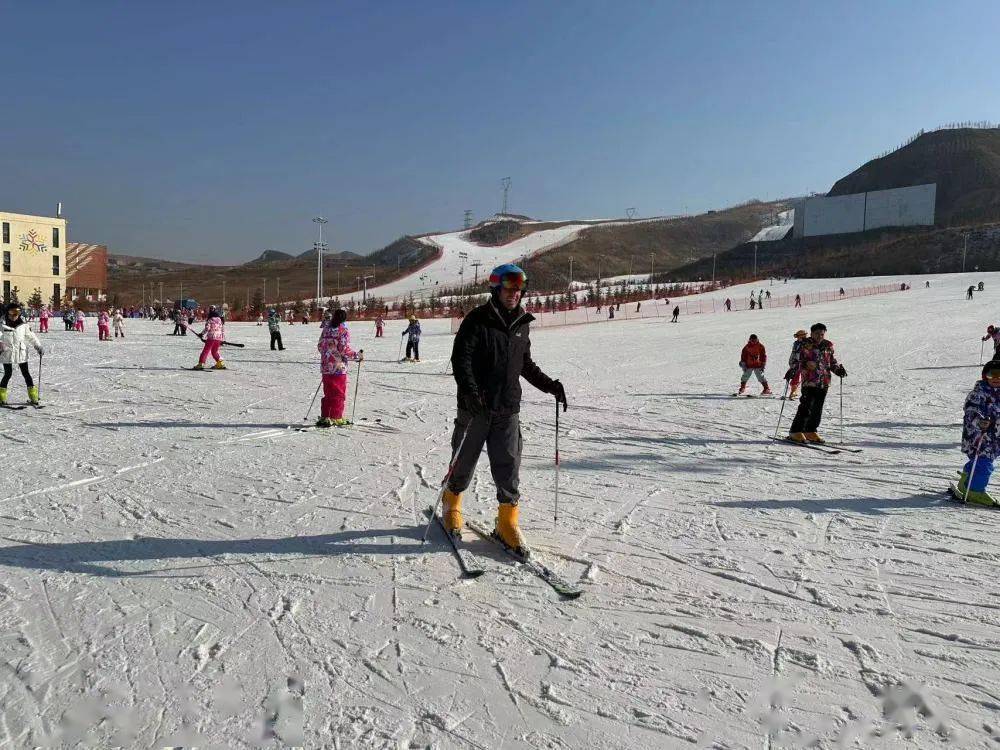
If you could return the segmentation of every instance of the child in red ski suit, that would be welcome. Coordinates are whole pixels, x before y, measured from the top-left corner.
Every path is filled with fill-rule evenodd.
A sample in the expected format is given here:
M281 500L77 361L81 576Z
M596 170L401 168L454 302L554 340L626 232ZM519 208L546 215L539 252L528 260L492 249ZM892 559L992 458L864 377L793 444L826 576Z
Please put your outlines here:
M106 310L102 310L98 316L98 324L99 340L103 341L110 340L110 317Z
M363 361L363 350L355 353L350 346L350 336L346 321L347 313L342 309L337 309L328 324L323 327L317 347L321 356L321 368L323 395L321 402L321 415L316 423L316 427L344 426L350 423L343 416L346 400L348 377L348 360Z
M740 366L743 372L738 393L742 395L751 376L755 375L763 387L762 395L768 395L772 393L764 374L764 369L766 365L766 351L764 347L759 341L756 334L752 334L741 352Z

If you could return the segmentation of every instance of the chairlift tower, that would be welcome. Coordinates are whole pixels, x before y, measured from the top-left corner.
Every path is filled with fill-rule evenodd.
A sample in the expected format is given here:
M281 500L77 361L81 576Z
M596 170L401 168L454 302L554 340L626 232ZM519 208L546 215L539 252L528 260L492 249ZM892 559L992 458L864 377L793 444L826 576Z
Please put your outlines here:
M508 198L511 185L511 178L509 177L502 178L501 183L503 190L502 215L506 215L508 211Z
M636 213L636 207L630 207L626 209L626 215L628 220L633 221Z
M464 229L468 231L471 227L473 222L473 214L472 210L464 210Z
M323 254L327 244L323 242L323 225L329 221L322 217L315 217L312 221L318 225L319 240L313 245L317 252L317 286L316 293L317 305L322 297L323 287Z

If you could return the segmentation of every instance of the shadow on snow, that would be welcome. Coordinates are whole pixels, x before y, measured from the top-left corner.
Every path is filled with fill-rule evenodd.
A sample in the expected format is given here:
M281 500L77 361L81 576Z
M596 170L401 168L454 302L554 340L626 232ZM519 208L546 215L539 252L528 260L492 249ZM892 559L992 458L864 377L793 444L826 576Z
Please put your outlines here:
M440 544L421 545L423 526L406 528L355 530L309 536L223 540L165 538L144 537L136 539L62 543L24 543L0 549L0 565L39 569L54 569L70 572L112 577L133 577L184 570L184 567L166 567L143 570L120 570L105 564L114 562L161 561L172 559L212 558L220 556L299 555L381 554L388 555L417 553L421 551L441 551L445 548ZM245 563L249 560L220 560L203 568ZM401 541L381 543L360 541L395 537Z

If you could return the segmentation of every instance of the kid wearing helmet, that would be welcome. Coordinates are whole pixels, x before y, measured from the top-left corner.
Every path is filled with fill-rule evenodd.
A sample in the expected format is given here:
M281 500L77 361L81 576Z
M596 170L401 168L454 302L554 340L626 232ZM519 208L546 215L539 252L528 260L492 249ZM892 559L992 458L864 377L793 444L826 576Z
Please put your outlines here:
M981 379L976 384L965 401L962 440L962 450L969 459L963 467L957 490L957 497L972 503L984 505L998 505L997 501L986 491L993 469L994 462L1000 454L1000 439L997 434L997 422L1000 417L1000 361L991 361L984 366Z
M409 326L402 332L402 336L408 336L406 347L406 354L405 361L420 362L419 349L419 344L421 333L421 329L420 324L415 315L409 315Z
M567 408L565 391L561 383L548 377L531 359L529 329L533 316L522 309L520 302L527 275L517 265L505 264L494 269L489 278L491 298L465 315L455 339L451 360L457 385L457 414L452 438L453 468L443 494L444 526L452 535L460 535L463 522L461 503L462 493L471 482L482 448L486 445L492 475L497 488L498 511L493 536L518 554L527 555L528 549L519 527L519 474L522 446L519 418L522 377L538 389L555 396L557 403Z

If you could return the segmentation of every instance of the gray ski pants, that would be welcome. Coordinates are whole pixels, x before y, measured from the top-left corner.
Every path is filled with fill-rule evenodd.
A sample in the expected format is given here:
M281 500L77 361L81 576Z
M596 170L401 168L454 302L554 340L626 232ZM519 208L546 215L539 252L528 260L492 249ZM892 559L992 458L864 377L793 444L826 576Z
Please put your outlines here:
M459 409L454 423L455 427L452 437L452 453L457 449L465 434L465 439L456 461L452 475L448 483L448 489L456 494L464 491L471 483L479 457L485 444L490 464L492 476L497 489L497 499L499 503L519 504L519 471L521 462L522 440L519 424L519 414L503 415L482 415L474 417L470 412Z

